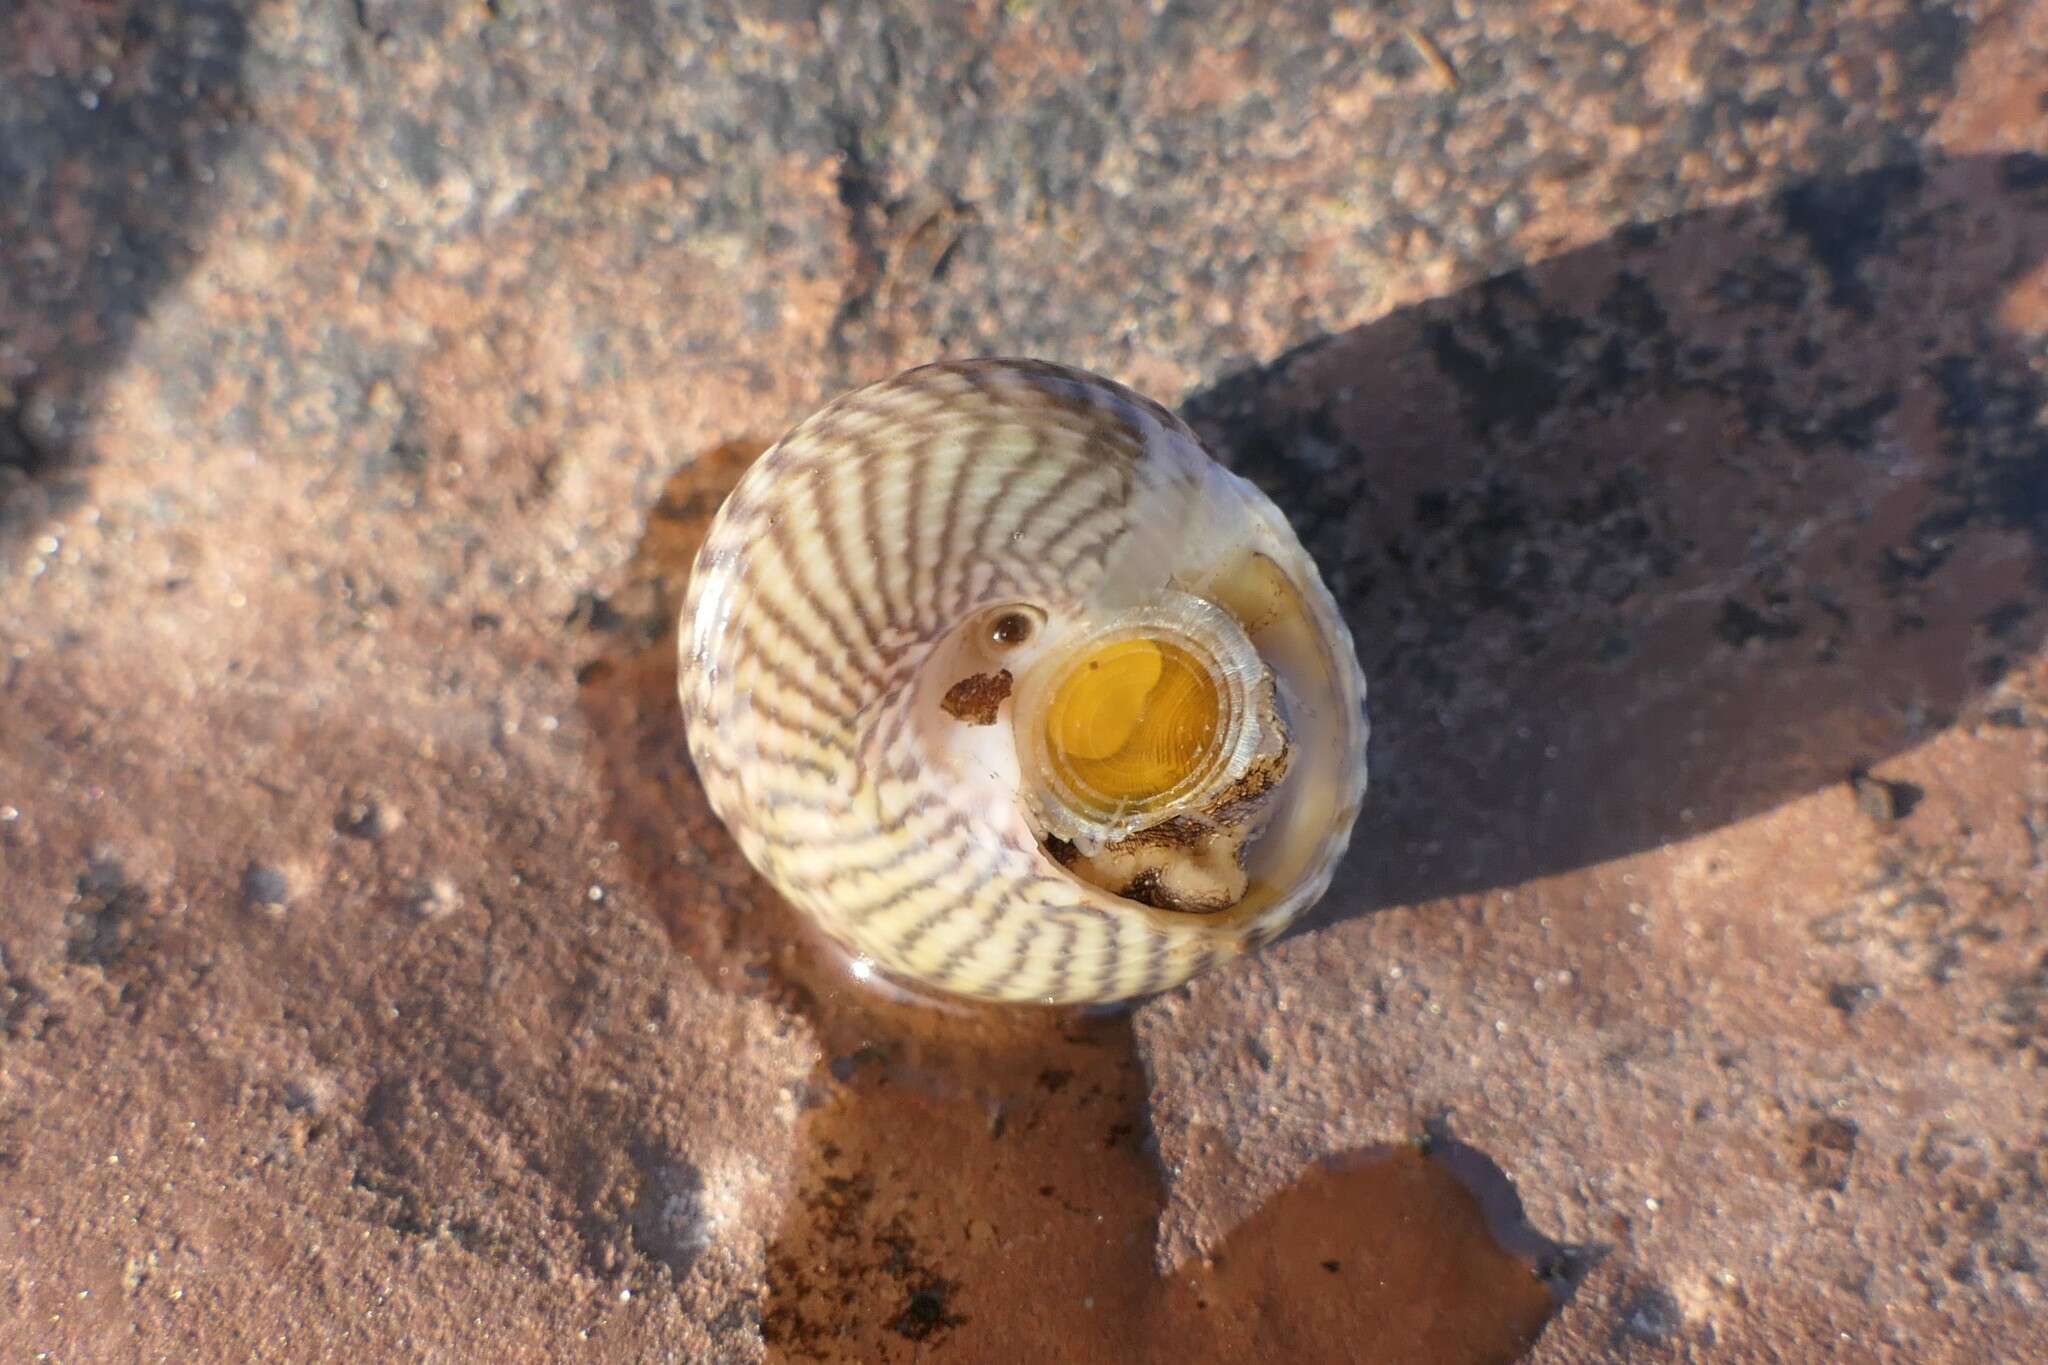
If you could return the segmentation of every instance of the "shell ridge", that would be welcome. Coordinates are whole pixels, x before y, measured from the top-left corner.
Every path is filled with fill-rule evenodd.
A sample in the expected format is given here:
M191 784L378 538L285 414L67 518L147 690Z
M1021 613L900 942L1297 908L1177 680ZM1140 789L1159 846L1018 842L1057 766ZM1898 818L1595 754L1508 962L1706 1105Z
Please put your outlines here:
M772 519L763 536L788 565L790 579L797 596L830 637L846 667L853 671L870 692L880 684L873 662L855 641L840 614L826 609L826 595L823 587L811 577L808 566L812 561L792 543L787 519Z

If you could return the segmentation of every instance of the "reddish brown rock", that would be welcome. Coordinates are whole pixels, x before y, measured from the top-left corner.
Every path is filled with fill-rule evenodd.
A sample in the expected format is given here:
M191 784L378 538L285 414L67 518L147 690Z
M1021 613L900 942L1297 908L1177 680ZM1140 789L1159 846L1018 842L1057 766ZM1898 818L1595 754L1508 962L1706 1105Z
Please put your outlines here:
M1296 1359L1512 1354L1560 1297L1536 1358L2039 1358L2043 1343L2044 622L2045 12L2040 4L1586 4L1343 6L578 6L27 0L0 17L0 952L0 1338L58 1359L427 1357L1228 1359L1282 1341ZM772 436L839 389L938 354L1044 354L1173 400L1291 511L1344 603L1375 684L1376 790L1331 903L1288 941L1115 1020L933 1011L851 986L754 879L695 793L672 706L669 630L694 528L757 445L720 442Z

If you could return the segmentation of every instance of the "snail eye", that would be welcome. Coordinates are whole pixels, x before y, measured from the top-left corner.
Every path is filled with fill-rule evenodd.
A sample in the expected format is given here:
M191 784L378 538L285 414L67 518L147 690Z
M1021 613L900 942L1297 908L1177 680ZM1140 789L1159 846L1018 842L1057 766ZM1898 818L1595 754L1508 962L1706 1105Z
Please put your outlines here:
M986 639L991 646L1000 651L1012 650L1030 641L1036 633L1039 622L1038 614L1028 609L1014 607L1001 609L991 614L986 624Z

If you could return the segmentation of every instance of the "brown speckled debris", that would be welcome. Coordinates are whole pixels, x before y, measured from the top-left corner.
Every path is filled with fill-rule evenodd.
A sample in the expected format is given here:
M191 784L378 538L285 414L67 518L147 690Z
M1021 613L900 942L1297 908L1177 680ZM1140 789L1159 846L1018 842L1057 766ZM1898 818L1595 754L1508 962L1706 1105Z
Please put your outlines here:
M19 1359L1206 1360L2032 1360L2048 1354L2048 4L2016 0L1259 4L441 3L437 0L19 0L0 12L0 1341ZM1341 599L1373 684L1374 792L1330 900L1284 942L1121 1015L970 1011L858 988L752 875L703 805L681 748L670 631L694 535L759 445L843 388L939 355L1033 354L1105 372L1172 404L1289 511Z
M995 723L1002 703L1011 693L1012 677L1006 669L992 673L977 673L961 679L950 687L941 700L942 709L961 723L974 726L987 726Z

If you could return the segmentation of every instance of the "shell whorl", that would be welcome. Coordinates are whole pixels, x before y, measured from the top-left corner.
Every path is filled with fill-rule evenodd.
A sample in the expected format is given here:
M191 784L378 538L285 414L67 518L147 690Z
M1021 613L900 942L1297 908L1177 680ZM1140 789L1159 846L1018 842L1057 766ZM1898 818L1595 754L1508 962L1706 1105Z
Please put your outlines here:
M1077 613L1156 586L1181 545L1215 517L1269 517L1301 554L1271 503L1208 459L1190 431L1164 408L1102 378L1039 362L1001 360L930 365L842 397L799 425L749 469L715 520L696 562L682 624L680 690L691 754L711 804L755 866L834 938L888 970L960 995L1067 1003L1121 999L1165 989L1246 945L1267 941L1324 891L1363 792L1363 719L1356 725L1357 770L1331 847L1310 881L1238 912L1198 915L1151 909L1074 879L1044 852L1020 808L933 771L916 714L919 670L936 645L979 610L1020 600ZM1340 619L1310 567L1316 614L1341 643L1351 709L1362 708L1363 687Z

